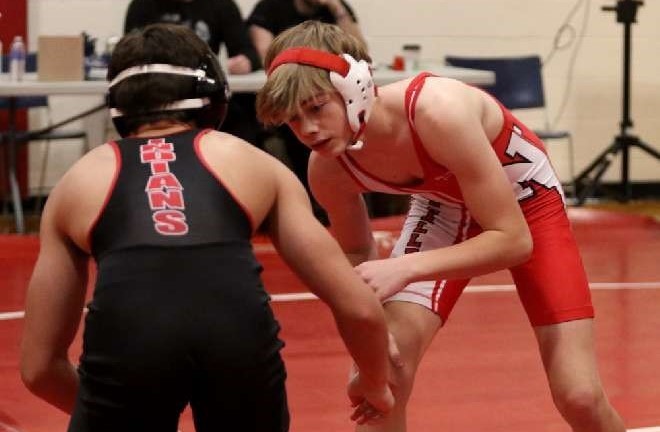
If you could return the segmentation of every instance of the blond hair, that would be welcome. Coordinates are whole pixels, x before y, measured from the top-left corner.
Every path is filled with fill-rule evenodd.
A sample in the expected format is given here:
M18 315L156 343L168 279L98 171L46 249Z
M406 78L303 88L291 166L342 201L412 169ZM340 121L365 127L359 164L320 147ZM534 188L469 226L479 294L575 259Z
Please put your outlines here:
M330 80L328 71L317 67L291 63L278 66L269 76L265 84L257 94L256 109L259 120L267 126L282 124L297 113L303 103L321 93L336 92ZM337 54L347 53L358 61L363 59L368 62L372 62L365 45L354 37L335 25L309 20L286 30L275 38L270 46L265 59L265 66L267 71L275 57L284 50L295 47L306 47Z

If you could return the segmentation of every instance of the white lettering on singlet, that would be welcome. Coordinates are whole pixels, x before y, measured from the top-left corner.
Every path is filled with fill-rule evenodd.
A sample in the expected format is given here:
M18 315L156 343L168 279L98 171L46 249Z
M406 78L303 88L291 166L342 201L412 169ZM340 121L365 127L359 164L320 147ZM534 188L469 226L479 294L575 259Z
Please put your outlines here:
M529 183L534 182L548 189L553 188L558 190L564 201L564 196L560 183L548 158L547 154L523 137L521 129L514 125L510 140L505 151L507 155L513 159L517 156L520 161L504 165L505 172L512 183L516 197L520 200L530 197L534 192Z

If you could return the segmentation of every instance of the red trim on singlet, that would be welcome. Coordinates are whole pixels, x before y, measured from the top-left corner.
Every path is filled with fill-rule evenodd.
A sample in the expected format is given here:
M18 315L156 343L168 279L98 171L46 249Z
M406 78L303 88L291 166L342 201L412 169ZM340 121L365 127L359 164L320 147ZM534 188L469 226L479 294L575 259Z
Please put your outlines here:
M119 148L115 140L107 143L114 152L116 164L113 178L111 184L106 193L105 199L96 216L89 228L86 235L87 244L92 251L92 234L109 202L116 185L122 166L121 156Z
M405 185L394 184L376 177L358 163L347 153L338 158L343 167L360 186L366 190L371 190L388 193L388 191L379 190L376 185L370 186L358 178L354 171L365 177L365 181L371 181L393 191L389 193L414 194L420 194L431 200L447 200L459 204L463 202L457 182L446 168L434 162L427 152L415 130L414 123L414 109L413 109L426 78L435 75L425 72L414 77L406 90L405 101L405 107L414 149L422 171L422 177L413 183Z
M470 217L466 207L461 207L461 215L455 238L454 237L453 246L466 240L467 235L466 232ZM450 281L446 280L439 280L435 283L431 298L432 300L431 306L433 311L440 314L440 302L442 293ZM443 322L447 319L447 316L442 316Z
M415 129L415 108L417 100L425 82L426 78L436 76L426 71L416 76L411 82L406 90L405 107L408 118L411 135L416 153L423 172L423 183L417 186L421 190L425 191L430 190L439 195L448 196L463 203L461 191L457 181L453 174L445 167L434 161L428 153ZM518 162L516 160L505 155L505 150L515 126L519 129L526 141L547 155L547 151L542 141L527 127L521 122L499 101L491 95L481 89L479 89L493 99L497 104L502 112L503 122L500 130L494 139L489 141L502 166ZM524 209L523 203L535 197L536 205L540 205L540 200L562 199L556 188L544 189L546 190L537 189L534 194L523 200L519 200Z
M358 185L365 191L369 191L393 194L419 194L431 200L440 201L448 201L458 204L463 204L462 200L450 194L443 193L444 191L435 189L431 190L423 190L419 187L424 185L424 179L419 179L413 183L406 185L400 185L383 180L363 168L356 160L346 153L337 158L343 168ZM355 171L359 171L360 174L366 177L371 181L390 190L374 187L370 187L366 184L356 175Z
M404 194L410 193L403 188L397 185L391 184L387 182L376 177L363 169L358 162L347 154L343 154L344 158L339 157L337 159L345 170L352 178L365 192L372 191L372 188L370 188L362 182L358 176L354 172L349 165L344 159L345 158L349 160L353 167L355 167L362 174L368 177L372 180Z
M437 163L433 160L424 146L416 130L414 121L416 113L415 109L418 98L428 77L434 77L437 75L427 72L422 72L414 78L406 89L405 102L405 107L414 148L423 172L423 178L422 187L426 186L432 189L433 178L450 174L449 170L445 167ZM455 199L460 197L454 197Z
M445 172L447 169L438 164L434 163L431 159L416 131L414 122L416 113L414 108L425 82L426 78L436 76L428 72L423 72L416 76L407 87L405 95L405 108L411 134L413 141L413 145L423 172L423 178L427 179L429 175L434 175L434 171L439 168Z
M422 177L412 184L402 185L390 183L375 176L361 166L346 152L338 158L342 166L360 187L368 191L375 191L387 193L410 194L416 194L428 199L440 201L449 201L463 206L464 202L458 181L452 172L442 165L436 162L429 154L416 130L415 124L416 110L416 103L425 83L426 78L436 76L426 71L412 78L405 91L404 108L406 113L412 144L419 164L422 170ZM547 155L547 151L541 140L498 101L493 98L500 108L503 116L502 126L497 135L490 143L502 166L519 162L514 158L509 157L506 153L506 148L509 142L509 136L513 133L514 127L519 128L524 139ZM555 188L548 189L536 188L532 181L529 186L534 188L535 193L528 198L519 200L525 210L524 203L534 197L543 196L542 200L562 199L560 195ZM538 199L533 200L541 205Z
M379 178L363 168L357 161L348 154L344 153L344 158L350 161L351 165L357 169L362 174L374 182L379 183L387 187L398 191L404 194L414 193L413 188L416 188L422 181L420 178L419 181L407 186L395 184ZM368 187L362 182L357 177L343 158L338 158L338 159L342 165L355 181L367 191L372 191L372 189Z
M411 189L415 188L424 183L423 178L413 184L404 186L391 183L375 176L365 169L353 158L349 154L345 154L346 159L364 175L374 181L392 189L397 190L403 193L410 193ZM425 72L416 76L409 85L406 91L406 105L407 113L409 116L408 107L412 96L416 102L419 92L414 92L414 88L421 80L420 91L424 78L432 74ZM424 163L422 155L417 147L421 145L421 140L418 144L418 139L411 124L411 129L413 132L413 143L421 165L425 174ZM341 157L339 160L345 169L358 184L366 190L370 190L370 188L366 187L354 174L346 162ZM424 155L428 156L424 151Z
M211 129L204 129L194 139L194 150L200 162L207 170L223 187L245 214L250 224L252 233L253 235L256 231L257 227L254 220L253 216L248 209L237 197L233 192L212 168L207 160L202 154L200 148L201 139L208 133L214 131Z

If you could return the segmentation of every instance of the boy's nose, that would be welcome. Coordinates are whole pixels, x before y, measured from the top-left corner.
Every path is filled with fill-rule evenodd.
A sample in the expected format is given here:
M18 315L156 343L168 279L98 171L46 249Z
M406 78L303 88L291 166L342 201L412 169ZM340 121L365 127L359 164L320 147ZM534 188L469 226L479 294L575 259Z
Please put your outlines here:
M301 121L301 132L306 135L314 134L318 132L318 126L316 122L312 120L304 118Z

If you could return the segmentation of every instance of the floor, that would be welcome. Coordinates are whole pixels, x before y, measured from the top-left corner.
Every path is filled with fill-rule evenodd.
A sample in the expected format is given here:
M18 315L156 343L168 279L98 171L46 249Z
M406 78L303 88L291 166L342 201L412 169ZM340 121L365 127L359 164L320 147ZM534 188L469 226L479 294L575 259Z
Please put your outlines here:
M416 388L410 404L409 432L437 431L468 432L478 431L549 432L568 430L554 408L548 392L532 334L507 273L500 272L475 279L460 300L450 320L431 345L419 372ZM611 401L625 419L628 429L640 432L660 431L660 313L660 211L619 208L615 205L601 205L608 208L570 208L569 213L591 283L596 314L597 349L603 381ZM283 327L282 336L287 345L283 352L289 373L288 387L292 417L292 432L332 432L352 430L344 388L349 361L327 310L319 301L311 298L302 285L286 268L266 240L255 241L255 249L265 269L264 280L272 295L274 310ZM0 347L0 432L47 432L66 429L67 417L29 394L21 384L18 374L18 348L22 326L24 290L39 247L36 236L0 235ZM399 217L391 217L373 221L384 250L396 237ZM185 412L180 423L181 432L193 431L190 413ZM75 359L80 353L79 338L69 354Z

